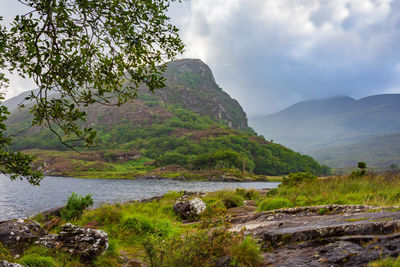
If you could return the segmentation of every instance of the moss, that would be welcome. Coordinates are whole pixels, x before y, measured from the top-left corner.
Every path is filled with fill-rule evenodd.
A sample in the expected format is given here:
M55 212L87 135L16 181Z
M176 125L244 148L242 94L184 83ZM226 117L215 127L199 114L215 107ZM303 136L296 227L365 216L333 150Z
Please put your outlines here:
M369 217L366 217L362 218L355 218L343 220L340 221L351 222L355 222L367 220L369 219Z

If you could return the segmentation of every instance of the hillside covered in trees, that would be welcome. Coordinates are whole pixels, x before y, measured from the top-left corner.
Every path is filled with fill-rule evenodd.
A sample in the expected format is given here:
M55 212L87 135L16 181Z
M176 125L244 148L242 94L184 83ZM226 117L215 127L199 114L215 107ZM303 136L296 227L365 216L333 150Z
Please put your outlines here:
M119 173L143 174L158 168L172 165L181 167L189 171L235 169L261 175L280 175L292 172L307 171L318 175L327 174L330 169L320 165L310 157L299 154L281 145L270 142L259 136L248 126L246 115L241 106L218 86L209 67L199 60L186 59L169 63L165 73L166 87L152 95L145 87L139 90L137 99L120 107L95 104L85 109L88 114L87 121L81 125L94 128L97 132L97 146L89 148L82 148L80 154L71 151L58 141L58 137L45 128L39 127L31 127L31 117L26 110L14 109L8 121L9 132L16 135L14 149L27 151L38 156L37 166L51 174L76 175L86 172L105 172L114 173L117 178ZM9 103L16 103L18 99L9 99Z

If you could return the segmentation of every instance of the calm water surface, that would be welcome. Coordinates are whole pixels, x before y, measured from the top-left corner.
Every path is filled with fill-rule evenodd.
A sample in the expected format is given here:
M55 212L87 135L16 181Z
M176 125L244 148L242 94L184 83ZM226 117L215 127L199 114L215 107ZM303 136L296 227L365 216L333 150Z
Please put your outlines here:
M249 188L259 189L268 188L275 188L280 183L274 182L234 183L218 182L185 182L170 180L116 180L94 179L87 179L56 177L45 177L39 186L31 186L27 181L12 181L4 175L0 175L0 221L15 218L21 218L30 216L49 209L65 205L68 196L73 192L84 195L89 193L93 195L96 206L105 203L122 203L131 200L139 200L161 195L171 190L206 191L212 191L220 189Z

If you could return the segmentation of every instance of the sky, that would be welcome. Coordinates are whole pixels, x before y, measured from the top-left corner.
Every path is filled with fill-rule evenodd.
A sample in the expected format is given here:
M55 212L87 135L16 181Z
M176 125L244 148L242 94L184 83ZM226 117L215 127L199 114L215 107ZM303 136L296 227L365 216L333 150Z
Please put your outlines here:
M400 0L187 0L173 4L168 13L173 23L178 26L182 38L186 46L185 53L180 58L198 58L210 66L219 85L242 105L249 116L266 114L278 111L299 101L347 95L355 98L384 93L400 93ZM12 77L11 85L8 91L8 98L34 86L32 82ZM0 13L7 18L21 12L17 0L0 0L2 7Z

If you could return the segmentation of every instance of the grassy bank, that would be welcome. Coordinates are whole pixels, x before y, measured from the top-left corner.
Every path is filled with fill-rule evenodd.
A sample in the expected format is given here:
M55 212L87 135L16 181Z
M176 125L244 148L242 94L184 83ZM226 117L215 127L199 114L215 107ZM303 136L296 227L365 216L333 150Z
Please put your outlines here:
M229 231L230 226L225 218L228 214L228 208L242 206L246 199L260 199L260 195L256 190L242 190L232 191L227 190L209 193L202 198L207 204L207 210L199 217L191 221L184 221L177 216L173 210L173 205L177 198L181 197L182 193L170 192L161 199L146 203L138 202L127 204L106 205L94 210L86 210L79 219L67 220L61 220L51 232L59 232L59 226L67 222L86 227L104 230L109 234L109 247L106 253L94 260L93 266L123 266L130 261L146 262L150 266L213 266L218 259L225 257L230 257L232 266L261 266L260 248L251 237L247 237L241 232L237 233ZM76 257L72 257L59 251L36 246L32 246L20 259L13 259L4 248L0 248L0 260L5 259L29 266L88 266ZM43 222L43 216L39 215L33 219Z

